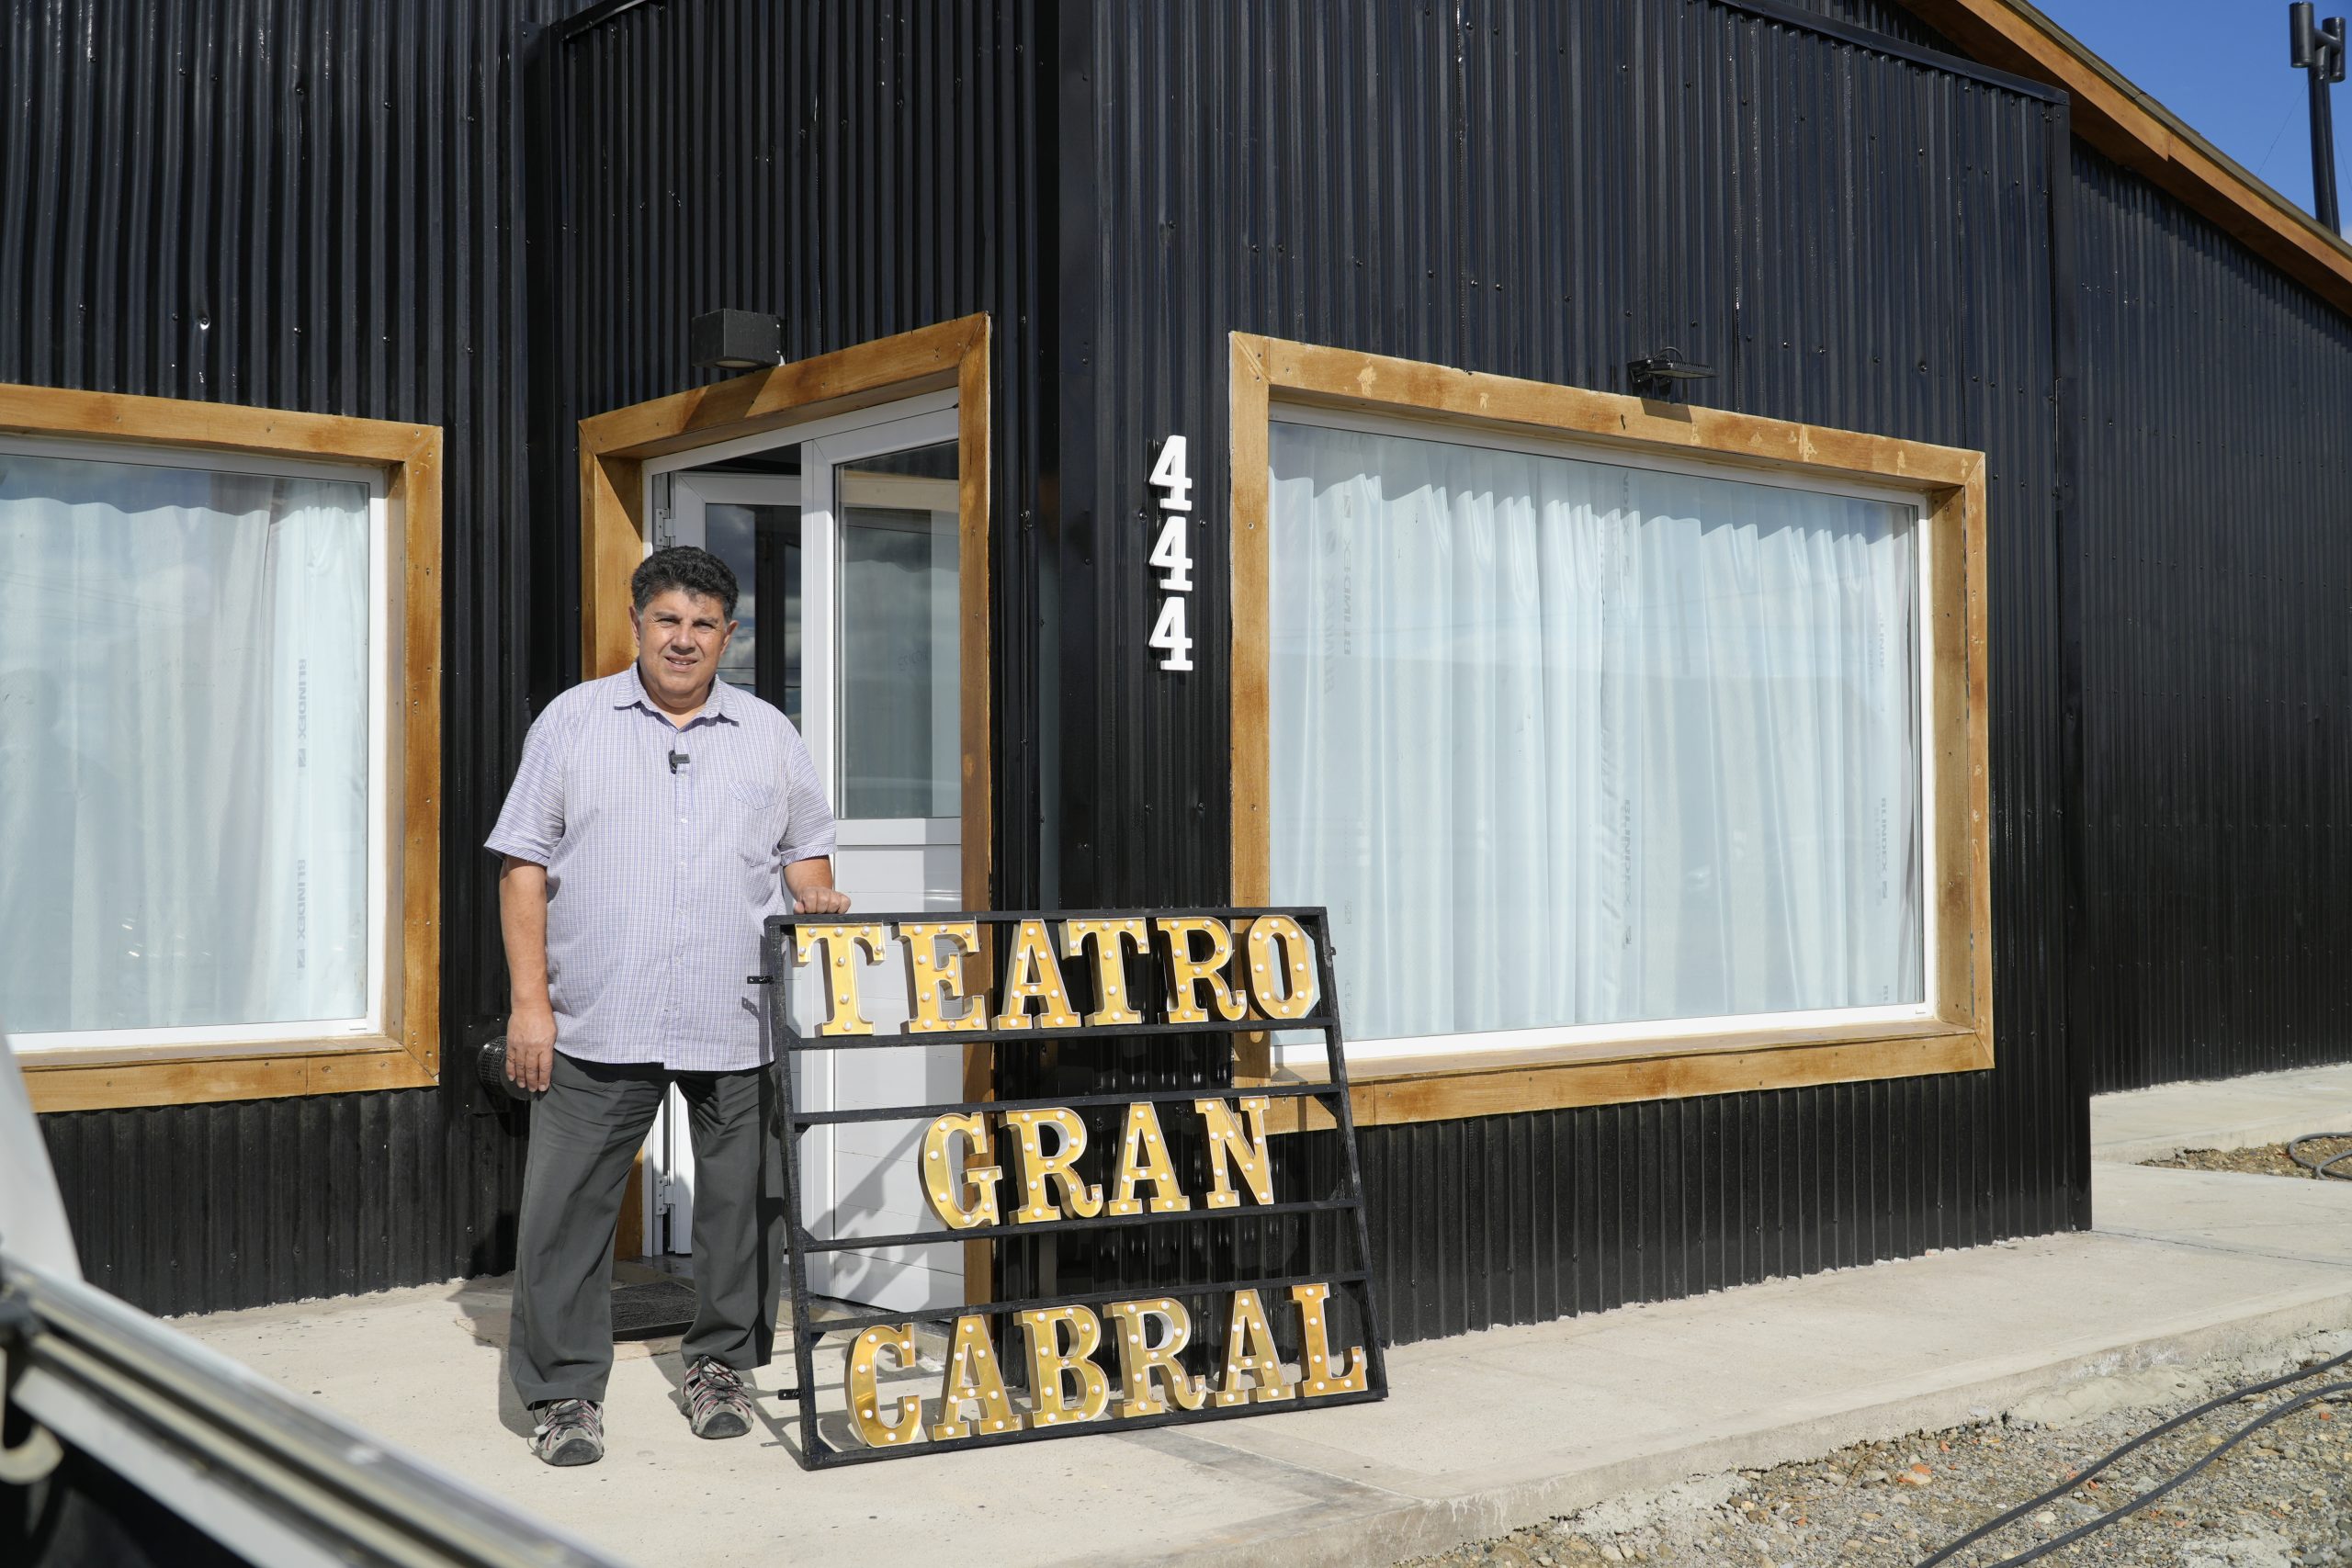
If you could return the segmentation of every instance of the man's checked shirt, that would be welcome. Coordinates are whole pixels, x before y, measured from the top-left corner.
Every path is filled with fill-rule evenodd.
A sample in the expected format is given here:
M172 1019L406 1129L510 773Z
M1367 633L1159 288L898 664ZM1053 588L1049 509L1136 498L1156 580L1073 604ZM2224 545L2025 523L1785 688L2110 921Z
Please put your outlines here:
M791 907L781 876L785 864L833 852L835 823L805 744L781 712L748 692L716 680L704 710L680 729L650 702L634 663L618 674L580 684L552 702L531 727L518 771L487 848L547 867L547 956L558 1050L577 1059L605 1063L660 1063L674 1070L707 1072L758 1067L770 1058L762 1026L762 988L745 982L760 971L763 920Z

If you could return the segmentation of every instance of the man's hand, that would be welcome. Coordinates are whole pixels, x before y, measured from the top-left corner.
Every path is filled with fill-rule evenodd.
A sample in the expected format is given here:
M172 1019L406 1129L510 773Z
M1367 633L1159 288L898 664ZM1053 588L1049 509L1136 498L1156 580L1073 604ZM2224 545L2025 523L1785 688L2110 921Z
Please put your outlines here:
M802 914L844 914L851 908L851 898L833 886L831 858L820 857L793 863L786 866L784 873L786 886L793 896L795 912Z
M514 1010L509 1017L504 1066L508 1079L526 1093L538 1093L549 1088L556 1032L552 1009L549 1005L542 1004Z

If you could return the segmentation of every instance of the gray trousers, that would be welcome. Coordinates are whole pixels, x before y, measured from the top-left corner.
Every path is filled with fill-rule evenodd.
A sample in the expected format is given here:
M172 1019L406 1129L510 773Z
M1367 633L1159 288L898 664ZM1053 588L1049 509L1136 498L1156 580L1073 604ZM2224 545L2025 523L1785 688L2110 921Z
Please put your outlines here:
M562 1398L603 1399L613 1357L610 1288L616 1224L629 1170L670 1084L676 1084L686 1105L696 1167L692 1226L697 1313L682 1348L687 1364L707 1355L743 1371L770 1359L778 1300L786 1221L775 1078L767 1066L723 1073L673 1072L658 1064L611 1065L579 1061L557 1052L549 1088L533 1108L520 1215L509 1359L512 1382L526 1404Z

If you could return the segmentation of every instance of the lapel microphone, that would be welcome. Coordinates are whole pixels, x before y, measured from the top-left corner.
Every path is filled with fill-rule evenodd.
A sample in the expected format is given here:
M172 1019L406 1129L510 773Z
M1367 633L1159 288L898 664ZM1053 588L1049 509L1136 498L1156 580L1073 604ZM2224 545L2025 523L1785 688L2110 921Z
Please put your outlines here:
M689 764L691 760L689 755L684 752L673 750L668 754L669 771L674 775L682 765Z

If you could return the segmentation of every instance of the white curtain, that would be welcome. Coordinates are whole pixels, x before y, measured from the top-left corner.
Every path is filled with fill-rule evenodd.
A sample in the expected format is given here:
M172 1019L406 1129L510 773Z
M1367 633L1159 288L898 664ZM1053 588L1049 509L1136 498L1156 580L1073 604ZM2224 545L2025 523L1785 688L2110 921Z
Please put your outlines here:
M368 1008L368 491L366 484L0 452L0 1018L16 1033L352 1020Z
M1364 1040L1915 1002L1923 999L1916 524L1912 509L1887 502L1403 437L1277 423L1272 434L1271 679L1273 895L1277 902L1329 906L1349 1035Z

